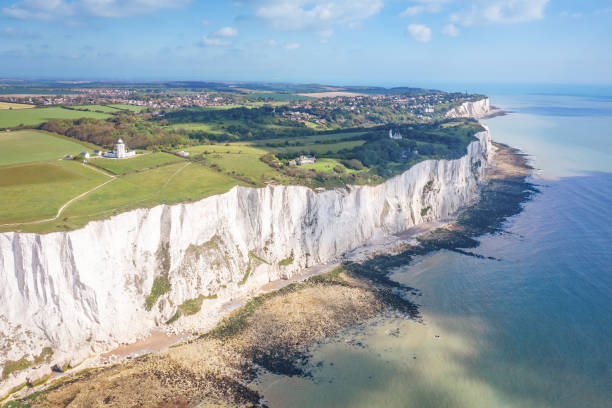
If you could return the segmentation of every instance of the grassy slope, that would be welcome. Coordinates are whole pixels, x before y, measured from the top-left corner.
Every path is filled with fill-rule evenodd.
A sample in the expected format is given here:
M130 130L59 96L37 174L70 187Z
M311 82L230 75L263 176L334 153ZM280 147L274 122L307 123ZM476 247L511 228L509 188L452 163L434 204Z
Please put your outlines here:
M4 199L0 200L0 224L31 221L47 218L54 217L61 206L74 197L108 180L108 177L75 161L54 160L49 162L31 163L0 167L0 196ZM0 230L9 230L12 228L0 228Z
M54 136L48 133L30 130L24 130L22 131L0 132L0 166L21 163L57 159L61 158L66 154L77 154L87 148L77 142L66 138Z
M89 118L104 119L110 117L110 115L102 113L64 109L60 107L49 107L47 108L19 109L20 110L0 110L0 128L16 127L22 124L26 126L30 126L37 125L44 122L55 119L74 119L86 117Z
M20 226L16 229L26 232L35 232L44 233L61 230L74 229L84 226L87 222L108 217L114 214L138 208L151 207L160 204L173 204L181 202L198 200L212 195L224 193L234 186L244 184L235 179L196 163L180 162L148 170L130 174L120 177L72 204L64 212L61 219L41 224ZM15 230L16 228L0 228L0 231Z
M97 166L98 166L108 170L116 174L122 174L142 170L148 168L156 167L179 161L183 161L183 159L167 153L159 152L154 153L147 153L128 159L115 159L97 158L90 161Z

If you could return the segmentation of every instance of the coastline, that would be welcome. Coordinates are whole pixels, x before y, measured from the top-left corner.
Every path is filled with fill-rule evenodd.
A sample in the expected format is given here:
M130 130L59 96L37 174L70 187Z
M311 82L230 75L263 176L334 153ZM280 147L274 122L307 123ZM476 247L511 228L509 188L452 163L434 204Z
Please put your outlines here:
M75 405L93 405L111 402L116 405L133 404L160 406L177 406L205 402L237 406L259 406L263 397L249 387L249 382L256 378L259 369L284 375L308 375L308 346L343 329L383 313L391 313L413 319L419 319L418 307L400 295L404 291L418 292L416 289L403 287L389 279L389 272L397 266L408 264L413 257L441 249L453 250L470 256L468 249L477 246L476 236L501 231L503 220L521 211L521 206L536 190L525 180L531 171L526 158L516 150L497 144L493 167L487 169L488 184L482 187L480 199L460 214L456 222L440 226L419 236L418 242L396 241L391 254L370 255L361 252L361 262L347 260L341 267L280 288L270 285L272 291L258 296L236 310L211 332L177 345L159 354L151 354L109 367L87 369L51 384L47 390L31 399L35 406L48 406L72 396ZM391 247L382 246L370 252L387 252ZM134 392L135 383L143 384L142 388ZM498 199L501 193L505 200Z

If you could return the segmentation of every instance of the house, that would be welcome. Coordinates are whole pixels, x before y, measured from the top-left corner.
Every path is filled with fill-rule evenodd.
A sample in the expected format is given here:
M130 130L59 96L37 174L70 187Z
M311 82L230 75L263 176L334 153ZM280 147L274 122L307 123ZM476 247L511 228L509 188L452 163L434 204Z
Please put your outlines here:
M396 133L395 134L391 128L389 131L389 138L396 140L400 140L402 139L402 135L398 132Z
M190 153L189 152L181 151L183 150L176 152L176 154L182 157L189 157Z
M104 153L104 157L108 158L112 158L121 159L135 156L136 152L133 150L126 150L126 146L121 138L117 141L114 152L108 152Z
M101 150L97 150L97 149L93 151L94 156L98 156L98 157L102 155L103 152Z
M64 156L64 159L67 160L72 160L72 156L68 154Z
M90 158L90 153L88 152L81 152L80 154L80 158L81 157L85 159Z
M297 166L298 165L304 165L313 164L317 161L315 156L306 155L302 155L294 159Z

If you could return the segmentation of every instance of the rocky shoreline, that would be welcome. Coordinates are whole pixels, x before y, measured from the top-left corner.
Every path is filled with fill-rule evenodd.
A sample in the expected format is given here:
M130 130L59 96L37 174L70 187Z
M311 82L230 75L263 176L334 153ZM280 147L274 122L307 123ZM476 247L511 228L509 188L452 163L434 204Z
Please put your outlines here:
M496 145L494 165L487 170L488 183L482 187L479 201L463 211L455 222L421 235L415 245L404 244L391 254L375 255L362 262L346 262L334 270L253 298L222 321L215 329L157 354L150 354L108 367L89 369L58 379L43 390L33 393L13 406L51 407L56 406L141 406L164 407L209 406L262 406L263 396L249 386L263 369L277 374L308 376L309 359L308 346L382 313L392 313L408 319L419 318L418 306L407 299L404 293L417 293L417 289L405 287L389 278L389 273L396 267L407 264L416 256L443 249L477 257L470 250L478 246L477 236L501 232L504 220L521 212L522 206L537 190L526 180L531 171L526 157L508 146Z

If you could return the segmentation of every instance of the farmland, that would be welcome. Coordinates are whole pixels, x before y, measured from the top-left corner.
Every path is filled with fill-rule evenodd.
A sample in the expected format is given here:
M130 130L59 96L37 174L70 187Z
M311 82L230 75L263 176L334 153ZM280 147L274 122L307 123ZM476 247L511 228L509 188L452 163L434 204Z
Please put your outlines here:
M6 109L7 110L29 109L36 107L33 105L17 103L1 102L0 103L0 110Z
M55 119L76 119L84 117L90 118L103 119L110 117L109 114L96 112L72 110L59 107L49 107L47 108L17 109L10 110L6 109L0 110L0 129L7 128L16 127L20 125L29 126L37 125Z
M77 154L87 148L77 141L59 136L55 136L45 132L30 130L24 130L22 131L0 132L0 166L30 162L43 161L62 158L65 154Z

